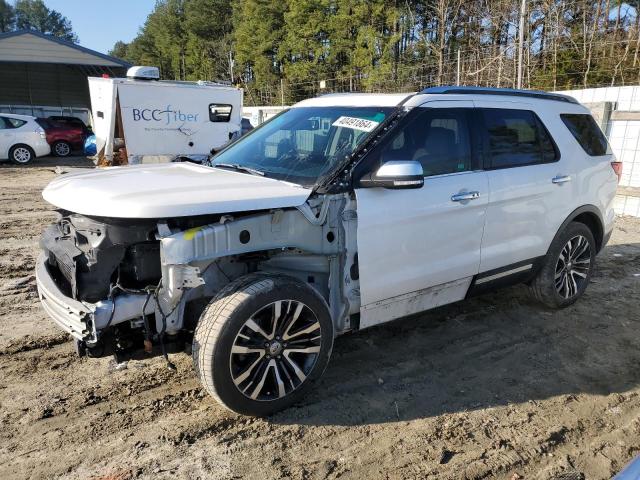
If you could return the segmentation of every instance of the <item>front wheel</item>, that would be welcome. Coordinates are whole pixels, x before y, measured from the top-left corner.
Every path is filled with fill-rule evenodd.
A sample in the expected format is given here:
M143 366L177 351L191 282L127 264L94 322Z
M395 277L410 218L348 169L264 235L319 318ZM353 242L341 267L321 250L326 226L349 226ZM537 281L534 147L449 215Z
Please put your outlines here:
M550 247L542 268L531 283L530 289L534 297L547 306L553 308L562 308L572 304L584 293L590 280L594 266L596 251L596 244L591 230L584 224L577 222L572 222L555 238Z
M334 331L327 304L317 291L304 282L288 276L263 274L251 274L233 281L214 298L200 317L193 341L193 358L196 371L204 387L220 404L237 413L260 416L270 415L297 402L325 370L332 350Z

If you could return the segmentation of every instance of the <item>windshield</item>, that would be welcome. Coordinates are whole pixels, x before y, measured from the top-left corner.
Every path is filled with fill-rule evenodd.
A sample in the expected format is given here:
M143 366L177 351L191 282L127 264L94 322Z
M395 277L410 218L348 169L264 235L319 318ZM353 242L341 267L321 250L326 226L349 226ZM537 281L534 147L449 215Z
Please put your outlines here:
M247 171L259 172L265 176L308 186L314 186L320 177L326 175L344 160L392 111L394 107L333 107L303 107L290 109L275 117L218 154L213 160L214 166L243 169Z

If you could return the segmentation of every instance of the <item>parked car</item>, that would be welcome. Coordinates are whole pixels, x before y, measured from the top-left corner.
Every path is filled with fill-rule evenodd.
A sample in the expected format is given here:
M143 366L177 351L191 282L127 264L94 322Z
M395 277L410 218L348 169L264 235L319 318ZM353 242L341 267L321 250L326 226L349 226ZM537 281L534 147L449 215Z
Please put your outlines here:
M47 141L51 147L51 150L54 155L61 157L69 156L75 150L82 150L84 147L84 143L86 136L85 130L79 126L67 123L59 123L49 118L38 118L37 122L45 131Z
M50 151L43 128L36 123L36 118L31 116L1 113L0 116L0 160L8 159L17 164L27 164L37 157L48 155Z
M207 391L222 405L242 414L267 415L293 404L321 376L328 363L335 336L380 324L508 285L524 282L541 304L549 308L567 308L583 295L593 272L596 256L610 238L614 222L613 203L620 167L589 110L570 97L542 92L444 87L411 94L355 94L325 95L298 103L215 155L212 167L183 163L146 165L64 176L47 185L42 197L61 210L61 219L43 233L36 275L41 304L58 325L75 337L79 351L95 357L114 353L120 359L137 352L192 350L195 371Z
M85 124L81 119L76 117L60 116L49 116L47 119L57 124L66 125L72 127L80 128L85 136L93 134L92 129Z

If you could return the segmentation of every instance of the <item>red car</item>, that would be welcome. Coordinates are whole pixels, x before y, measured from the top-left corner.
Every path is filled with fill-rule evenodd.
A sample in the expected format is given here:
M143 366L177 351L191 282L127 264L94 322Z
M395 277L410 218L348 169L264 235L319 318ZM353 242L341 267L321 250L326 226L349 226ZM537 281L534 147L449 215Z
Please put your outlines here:
M87 135L86 128L75 124L64 124L50 119L38 118L36 121L45 131L47 141L51 147L52 153L57 156L65 157L71 154L73 150L82 150L84 145L84 141Z

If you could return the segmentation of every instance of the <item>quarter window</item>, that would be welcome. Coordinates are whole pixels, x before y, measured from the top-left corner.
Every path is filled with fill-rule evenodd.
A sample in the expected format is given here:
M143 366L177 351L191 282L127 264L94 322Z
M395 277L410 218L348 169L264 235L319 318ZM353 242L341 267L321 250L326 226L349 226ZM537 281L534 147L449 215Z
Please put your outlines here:
M0 117L0 129L13 129L18 128L22 126L27 123L26 121L18 119L7 117Z
M471 153L467 115L468 109L455 108L451 109L419 108L416 116L412 117L400 130L381 146L377 153L372 152L375 159L372 165L377 165L394 160L413 160L421 162L425 176L430 176L453 173L471 170Z
M209 104L209 117L211 122L229 122L230 120L232 109L232 105L226 104Z
M607 140L591 115L587 114L562 114L561 118L572 134L587 154L591 156L601 156L607 154Z
M556 161L559 157L553 141L540 120L533 112L524 110L504 109L482 109L488 137L489 168L505 168L546 163Z

